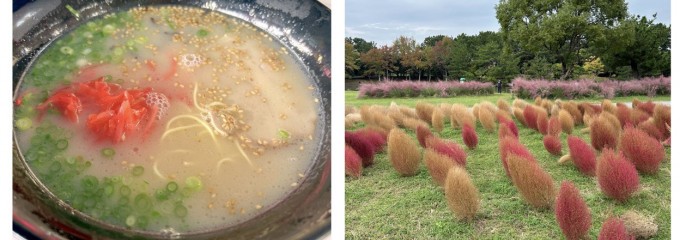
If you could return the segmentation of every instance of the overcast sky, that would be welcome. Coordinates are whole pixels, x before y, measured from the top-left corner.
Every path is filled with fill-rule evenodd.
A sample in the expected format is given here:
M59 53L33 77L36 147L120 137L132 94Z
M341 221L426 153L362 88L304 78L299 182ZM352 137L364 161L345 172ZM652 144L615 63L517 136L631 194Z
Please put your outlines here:
M376 42L378 46L391 44L399 35L416 38L417 43L421 43L427 36L439 35L456 36L462 33L473 35L483 31L497 31L501 29L495 16L495 6L500 0L345 0L346 37L357 37ZM670 0L627 0L629 13L650 17L657 12L657 21L666 24L670 24Z

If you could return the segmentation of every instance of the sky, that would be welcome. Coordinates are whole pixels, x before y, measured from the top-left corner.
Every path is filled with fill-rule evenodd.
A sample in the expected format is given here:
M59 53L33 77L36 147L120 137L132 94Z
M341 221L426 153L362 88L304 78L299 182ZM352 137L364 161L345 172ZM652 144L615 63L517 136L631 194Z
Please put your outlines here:
M445 35L454 37L462 33L473 35L477 34L481 31L500 31L500 26L495 16L495 6L500 0L345 0L345 37L357 37L376 42L378 46L389 45L401 35L414 38L420 44L427 36ZM627 0L629 14L652 17L653 13L657 13L657 22L669 25L671 12L670 7L670 0Z

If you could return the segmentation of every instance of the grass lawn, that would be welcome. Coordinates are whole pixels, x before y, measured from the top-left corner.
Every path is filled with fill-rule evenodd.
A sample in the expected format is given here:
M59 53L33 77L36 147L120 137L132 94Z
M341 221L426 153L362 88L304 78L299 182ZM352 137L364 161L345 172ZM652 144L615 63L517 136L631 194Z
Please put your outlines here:
M358 106L370 104L387 105L394 101L400 104L407 105L411 107L415 106L416 102L421 101L436 104L446 102L450 102L461 103L465 105L470 106L482 101L489 101L495 104L498 98L502 98L511 103L514 98L508 93L497 94L482 96L462 96L451 98L425 97L417 98L369 98L357 99L358 91L345 91L345 104L349 106ZM611 100L614 102L630 102L635 98L644 101L650 100L657 101L670 101L670 96L660 96L652 98L645 96L630 96L626 97L617 97ZM577 101L582 101L601 102L602 98L588 98L584 99L577 99Z
M376 155L374 166L364 169L362 178L357 179L345 178L346 204L346 239L565 239L555 220L554 210L536 210L526 204L504 173L498 150L497 132L486 132L478 122L477 129L479 144L475 150L467 150L467 170L480 193L481 205L476 219L470 223L458 222L448 207L442 189L435 184L422 163L418 174L412 177L400 177L392 167L385 151ZM542 166L552 177L558 190L561 182L567 180L574 182L591 211L592 223L589 234L592 239L596 239L603 222L610 215L620 215L627 210L634 210L653 218L659 229L655 239L670 239L671 204L670 199L670 149L666 147L666 157L657 175L640 175L641 189L625 203L618 203L604 196L597 185L596 179L581 174L573 165L557 165L558 156L552 156L543 147L541 134L516 122L520 130L520 141L527 146ZM346 92L348 105L379 104L387 105L392 101L413 107L417 101L460 103L470 105L485 100L495 103L499 95L475 97L399 99L356 99L356 92ZM463 146L460 130L453 130L447 122L445 130L437 135L447 139L452 139ZM563 153L568 152L566 134L561 134ZM583 125L574 130L576 135L589 142L590 137L579 132ZM652 99L656 101L668 100L669 96ZM629 101L633 98L618 98L613 101ZM509 93L500 96L510 101ZM415 139L415 135L411 130L406 131Z

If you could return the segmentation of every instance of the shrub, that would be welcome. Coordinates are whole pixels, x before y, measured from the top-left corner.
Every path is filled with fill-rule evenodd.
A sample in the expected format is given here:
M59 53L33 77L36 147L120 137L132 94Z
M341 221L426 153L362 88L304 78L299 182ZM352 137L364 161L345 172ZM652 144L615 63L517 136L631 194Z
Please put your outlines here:
M530 129L538 130L537 123L538 113L535 106L531 105L528 105L524 108L523 113L524 119L526 123L527 127L532 128Z
M404 124L403 122L405 118L407 118L399 109L399 107L394 106L390 106L388 109L387 115L398 125L400 126L404 126Z
M439 107L439 108L443 114L444 121L448 120L451 116L451 111L452 105L448 103L441 103Z
M656 126L661 132L663 134L663 138L665 139L670 137L670 130L667 126L671 126L671 110L670 106L662 105L663 104L658 104L654 109L653 116L654 122Z
M429 126L428 123L418 118L405 118L403 121L403 123L404 127L413 131L417 131L417 128L420 126L424 128L428 128L429 130Z
M603 224L598 236L598 240L634 240L635 238L628 234L625 227L623 221L618 218L614 217L609 217Z
M539 111L537 115L536 124L538 131L543 135L547 135L548 133L548 124L549 122L547 113L544 111Z
M491 132L495 131L496 126L495 117L493 113L488 109L484 107L480 107L479 114L479 120L482 125L487 132Z
M350 146L346 145L345 146L345 175L353 177L360 177L362 172L362 162L361 158Z
M554 135L545 135L543 139L543 142L544 146L549 153L553 155L558 156L562 154L562 148L561 143L559 137L558 137Z
M603 111L606 111L612 114L614 114L616 111L616 107L612 102L612 101L608 99L604 99L601 104Z
M416 142L412 139L401 129L396 128L391 130L388 137L388 156L395 170L402 176L412 176L416 174L420 160L420 152Z
M649 135L660 141L664 138L663 134L656 126L653 120L654 119L649 118L649 119L641 123L636 127Z
M651 116L645 112L641 110L633 108L633 109L630 110L630 119L634 126L637 126L647 120L650 119Z
M418 118L416 110L407 106L400 106L398 107L401 113L406 116L410 118Z
M621 124L621 125L626 126L627 124L631 124L632 125L633 123L631 119L631 110L625 105L617 105L615 113L617 118Z
M569 101L562 104L562 108L567 111L569 112L569 113L572 117L574 121L575 125L579 125L583 123L583 116L578 107L573 101Z
M432 113L432 120L431 118L432 125L435 130L435 131L440 132L443 130L444 126L444 114L440 108L435 108Z
M467 95L484 95L493 94L494 90L494 84L487 82L468 81L463 83L456 81L441 81L437 82L415 81L382 81L374 83L360 83L358 98L410 97L433 97L431 96L443 97Z
M433 135L429 128L429 127L424 126L420 125L421 126L417 126L416 131L416 136L421 147L426 148L427 146L427 139L431 137L433 137Z
M519 131L515 123L515 122L510 119L507 120L503 122L513 134L515 137L519 138Z
M510 172L509 174L508 168L507 157L511 154L518 156L531 161L536 161L534 157L526 147L520 143L518 139L510 137L506 137L499 140L499 151L501 158L502 163L507 176L510 177Z
M354 149L357 154L361 157L363 167L367 167L372 165L375 153L375 149L368 139L363 138L362 136L355 133L345 131L345 143Z
M570 134L573 132L574 126L574 122L573 118L568 112L568 111L561 109L563 110L559 110L558 116L562 129L565 133Z
M525 118L524 117L524 111L521 109L517 108L513 108L513 114L523 126L528 127L528 125Z
M591 121L590 127L590 131L591 143L594 148L599 151L605 148L616 148L618 140L618 129L609 122L606 117L600 116Z
M596 172L599 186L605 195L620 202L627 200L639 187L639 178L634 165L630 162L620 153L616 153L612 150L606 147L600 156L597 165Z
M478 143L478 139L476 131L468 124L463 125L462 134L463 141L468 148L471 149L475 149Z
M550 175L541 168L536 161L532 161L517 155L511 154L507 155L508 168L512 181L526 202L530 205L536 208L549 208L553 205L555 198L555 193L553 181Z
M635 106L633 107L639 109L649 114L649 115L653 115L655 106L655 105L651 100L646 102L641 102L639 103Z
M665 152L664 148L658 140L650 136L642 130L633 128L632 126L628 126L624 130L621 137L619 148L627 159L631 161L640 172L648 174L654 174L658 171L660 163L665 157Z
M670 77L647 78L625 81L613 81L609 80L600 82L596 82L592 80L571 80L559 81L538 79L532 80L527 80L519 76L512 81L512 90L519 98L536 98L538 97L571 99L585 97L601 96L607 98L611 98L615 96L642 95L654 96L658 94L666 95L670 93Z
M426 122L430 125L432 124L432 114L435 108L432 104L424 102L418 102L415 107L417 116L422 120Z
M549 120L548 121L548 126L547 133L550 134L548 135L559 136L562 131L562 125L558 116L559 115L554 115L556 116L551 116Z
M373 116L374 116L373 112L371 111L370 106L366 105L360 107L360 112L362 121L366 124L373 124L374 122Z
M586 236L591 225L591 217L590 210L585 201L584 201L575 185L569 181L563 181L556 199L555 210L556 219L563 233L567 239L572 239L576 240L584 238Z
M453 160L448 157L444 155L439 153L433 149L429 148L425 150L424 158L424 162L427 168L429 173L436 184L443 187L446 179L446 175L450 168L457 167Z
M498 140L505 138L507 136L514 137L512 138L517 138L517 136L512 132L508 126L508 123L504 122L501 122L499 125Z
M657 234L658 230L658 225L655 224L652 217L645 216L633 210L630 210L623 213L620 218L623 222L627 232L634 237L644 239L649 239Z
M600 117L604 117L613 127L614 125L614 129L616 129L617 133L615 134L619 135L622 129L622 126L620 122L616 116L608 112L602 112L600 115Z
M500 110L505 112L509 114L511 113L511 108L507 101L501 98L500 97L497 101L497 106Z
M461 104L452 104L451 110L451 114L450 118L451 124L454 129L458 129L462 127L463 117L468 114L469 114L467 107Z
M462 167L466 167L466 160L467 156L463 148L459 145L454 142L441 139L439 138L433 137L428 139L427 147L432 149L439 153L444 155L448 157L452 160L458 165Z
M592 148L583 140L575 136L568 136L567 141L569 149L569 153L572 159L574 164L579 171L584 174L588 176L596 176L596 154Z
M471 179L467 173L463 168L452 167L447 174L445 186L445 194L449 208L455 215L457 219L469 221L473 219L479 208L479 194Z
M387 136L381 132L375 129L369 128L361 128L363 129L356 130L354 133L367 140L372 144L375 150L375 152L380 152L383 150L385 143L386 145L386 140Z

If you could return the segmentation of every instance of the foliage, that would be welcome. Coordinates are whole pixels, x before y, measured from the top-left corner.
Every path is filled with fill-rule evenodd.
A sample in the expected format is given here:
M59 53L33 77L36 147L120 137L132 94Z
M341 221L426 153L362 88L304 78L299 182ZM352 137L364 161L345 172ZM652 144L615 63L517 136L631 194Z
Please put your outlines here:
M626 201L631 195L639 189L639 177L634 165L619 152L607 148L602 153L599 158L596 169L596 173L599 186L605 195L620 202Z
M596 172L596 154L594 150L585 141L578 137L574 136L568 136L567 141L569 149L569 153L572 159L574 164L579 171L584 174L588 176L595 176Z
M446 175L451 168L456 167L456 165L453 160L446 156L430 148L425 150L424 157L424 163L427 168L429 173L436 184L443 187L446 179Z
M432 97L449 97L465 95L482 95L493 94L494 89L493 84L471 81L462 83L458 81L420 82L415 81L382 81L375 83L360 83L358 98L393 98Z
M659 170L660 163L665 157L665 151L660 142L643 131L632 127L632 125L624 128L619 146L619 148L627 159L630 160L641 173L654 174Z
M480 207L479 191L474 185L469 175L464 168L454 167L448 171L444 188L448 205L451 210L459 220L465 220L470 221L473 219Z
M616 217L609 217L603 224L598 236L598 240L631 240L636 239L628 234L626 230L625 226L622 220Z
M507 158L508 170L513 183L515 185L525 201L534 208L549 208L553 205L555 198L555 191L552 177L534 161L510 153Z
M360 156L349 146L345 145L345 174L349 176L356 177L360 177L363 168L362 165L362 161Z
M373 161L376 150L369 140L355 133L346 131L345 134L345 144L349 145L361 158L363 167L367 167L373 164Z
M519 77L513 80L512 92L521 98L533 98L538 97L551 98L570 99L599 96L607 98L636 95L645 95L652 97L659 95L669 95L671 90L670 85L671 77L645 78L637 80L621 81L610 81L596 82L591 80L552 81L540 79L529 80Z
M586 236L591 225L591 217L590 210L573 182L569 181L563 181L556 199L555 210L556 219L562 231L566 238L576 240L584 238Z
M418 172L421 155L416 142L402 130L397 128L391 130L388 136L388 155L394 169L402 176L413 176Z

